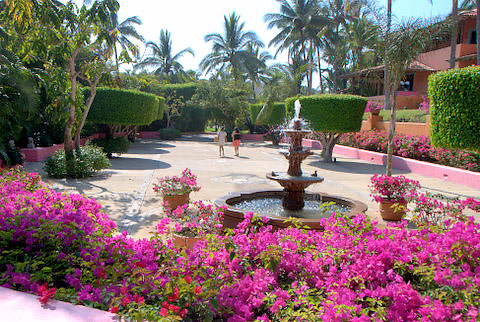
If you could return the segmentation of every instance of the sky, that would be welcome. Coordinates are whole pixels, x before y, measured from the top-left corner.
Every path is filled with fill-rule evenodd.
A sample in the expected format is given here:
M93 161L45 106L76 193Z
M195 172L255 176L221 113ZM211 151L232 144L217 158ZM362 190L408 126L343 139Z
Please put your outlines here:
M194 0L120 0L119 21L131 16L137 16L142 20L143 24L137 28L138 32L148 41L158 42L160 29L168 29L171 33L173 52L176 53L188 47L192 48L195 53L194 57L187 53L179 62L187 69L197 70L199 63L203 57L211 51L211 44L204 41L204 36L210 33L223 33L223 17L235 11L245 23L244 31L255 31L260 39L266 44L276 35L276 29L269 30L263 19L265 14L279 12L279 3L275 0L206 0L202 1ZM413 17L422 17L427 18L442 15L447 15L451 10L451 0L433 0L433 5L427 0L393 0L393 12L397 19ZM286 53L277 56L278 62L286 62ZM273 55L277 49L271 47L266 49ZM386 6L386 0L377 0L379 5Z

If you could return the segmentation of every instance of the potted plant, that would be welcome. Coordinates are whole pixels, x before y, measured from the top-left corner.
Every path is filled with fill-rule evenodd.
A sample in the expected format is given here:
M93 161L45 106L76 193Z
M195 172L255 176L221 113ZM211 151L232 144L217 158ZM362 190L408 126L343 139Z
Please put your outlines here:
M391 176L374 174L371 178L371 186L370 184L371 195L375 201L379 202L380 213L383 219L389 221L398 221L402 219L405 214L407 203L420 187L420 185L417 181L406 178L403 176Z
M379 112L383 109L383 105L380 104L374 101L368 101L366 107L365 112L370 113L373 115L379 115Z
M190 192L200 190L200 186L198 186L197 181L197 177L192 173L190 169L187 168L183 171L181 176L166 176L158 179L158 183L153 185L153 190L158 193L162 193L165 208L169 208L173 210L182 205L188 204L189 200L189 196Z
M202 239L208 234L219 234L222 228L223 214L223 208L217 208L210 204L206 204L201 201L197 201L190 204L186 204L175 209L176 210L167 211L167 220L162 220L158 227L158 231L162 233L168 232L172 234L172 239L175 246L184 248L193 249L196 242ZM170 225L170 228L165 230L165 228L172 220L174 225Z

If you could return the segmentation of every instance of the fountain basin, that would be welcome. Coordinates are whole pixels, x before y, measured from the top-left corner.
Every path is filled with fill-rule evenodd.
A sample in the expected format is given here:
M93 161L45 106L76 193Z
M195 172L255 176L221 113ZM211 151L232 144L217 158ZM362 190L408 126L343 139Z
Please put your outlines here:
M315 204L333 202L344 210L343 214L348 217L352 217L359 213L363 213L369 208L362 202L347 198L335 196L323 193L305 193L306 206L302 211L294 212L283 211L279 209L279 211L269 211L268 209L263 213L258 213L253 209L240 209L245 207L245 203L252 202L253 205L258 202L262 210L278 204L279 208L282 208L281 201L285 192L282 190L265 190L263 191L239 192L232 193L216 200L214 204L218 207L224 206L226 209L224 213L224 220L223 224L224 228L235 228L243 219L245 214L250 211L256 213L256 215L269 218L269 225L271 225L276 229L285 228L292 225L292 222L287 222L288 216L296 217L301 223L315 230L323 230L323 226L320 225L320 219L324 217L329 217L330 213L321 214L321 210L315 211ZM313 208L308 205L313 203ZM267 207L262 206L267 204Z

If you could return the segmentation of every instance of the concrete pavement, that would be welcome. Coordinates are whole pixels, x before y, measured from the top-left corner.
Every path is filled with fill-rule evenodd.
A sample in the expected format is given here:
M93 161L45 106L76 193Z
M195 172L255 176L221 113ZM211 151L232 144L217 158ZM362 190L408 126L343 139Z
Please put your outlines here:
M225 157L218 157L218 147L213 141L213 136L205 135L188 135L177 141L164 141L143 139L132 144L128 153L111 160L112 167L90 179L49 179L42 170L43 163L26 163L25 170L39 172L47 183L57 190L81 193L94 198L102 204L104 210L118 225L120 230L126 230L136 238L147 237L162 216L162 197L151 190L157 178L168 175L178 175L188 166L198 177L202 190L191 194L191 200L213 200L234 191L245 191L257 189L277 189L281 186L265 178L265 174L273 171L286 171L288 164L286 159L278 153L278 148L263 142L242 143L240 150L240 157L234 157L231 145L225 147ZM367 204L369 208L367 214L382 223L378 213L378 205L370 200L368 186L370 176L376 173L384 173L384 167L355 159L336 156L337 163L323 164L317 155L313 155L302 163L303 173L311 173L316 170L326 180L322 183L314 185L306 190L313 192L323 192L359 200ZM419 181L424 188L433 192L476 198L480 199L480 190L436 179L398 171L393 174L401 174Z

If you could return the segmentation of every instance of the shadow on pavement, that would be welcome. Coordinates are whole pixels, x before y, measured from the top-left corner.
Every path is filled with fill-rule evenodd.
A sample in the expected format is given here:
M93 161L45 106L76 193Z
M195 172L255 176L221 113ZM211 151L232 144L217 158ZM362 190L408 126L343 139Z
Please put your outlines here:
M109 169L114 170L147 170L164 169L169 168L172 166L168 163L156 160L139 158L119 157L119 158L110 160L112 165Z
M321 169L328 170L336 172L350 173L361 174L367 174L371 175L376 174L381 174L385 173L385 166L381 165L366 163L351 161L345 161L341 160L336 162L330 163L326 163L322 161L319 160L315 161L311 161L306 164ZM394 174L405 174L410 172L394 169L393 170Z

